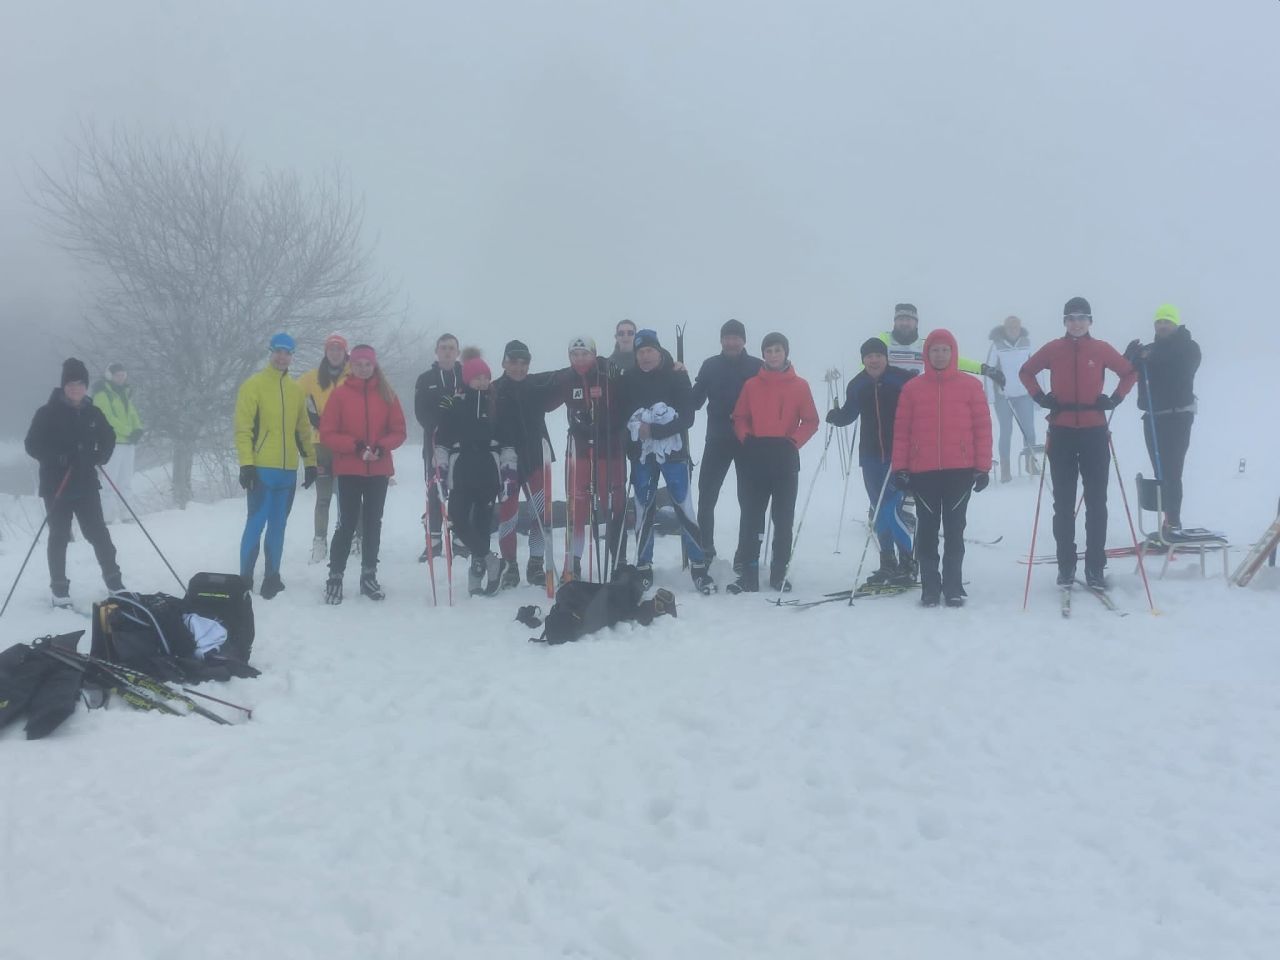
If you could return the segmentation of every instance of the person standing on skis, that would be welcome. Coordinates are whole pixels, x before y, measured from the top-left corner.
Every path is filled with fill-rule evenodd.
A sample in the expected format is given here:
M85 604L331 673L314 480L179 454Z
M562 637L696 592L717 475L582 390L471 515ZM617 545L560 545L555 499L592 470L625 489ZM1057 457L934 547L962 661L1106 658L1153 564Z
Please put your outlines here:
M1018 317L1010 315L990 332L991 346L988 353L988 365L1001 373L1000 381L992 380L992 399L999 427L999 448L1000 482L1006 483L1012 480L1011 461L1012 427L1015 418L1023 438L1023 449L1030 474L1039 473L1035 457L1031 454L1036 442L1034 411L1035 404L1018 377L1018 372L1032 354L1030 337Z
M435 346L435 359L430 368L418 377L415 386L415 415L423 430L424 474L427 480L427 519L429 542L419 558L419 562L426 563L429 556L441 556L441 529L442 519L440 495L432 479L436 474L433 458L435 446L434 432L437 426L444 397L461 395L465 387L459 355L459 342L456 336L445 332L438 337ZM466 556L465 548L456 541L452 546L454 555Z
M782 333L767 334L762 342L763 367L744 385L733 412L734 431L741 445L741 515L738 550L743 570L726 591L736 594L759 591L759 557L764 536L766 508L770 509L774 529L770 577L771 589L781 591L791 588L785 577L790 561L800 464L798 451L818 430L819 419L808 382L799 377L789 360L789 342Z
M1075 580L1077 561L1075 534L1076 491L1078 482L1083 484L1086 535L1085 578L1089 589L1106 589L1107 490L1110 459L1110 437L1107 414L1119 404L1137 380L1135 369L1108 343L1092 338L1090 332L1093 320L1089 303L1084 297L1072 297L1064 306L1065 335L1042 346L1022 367L1018 376L1036 403L1050 412L1046 449L1053 485L1054 509L1053 530L1056 543L1059 586L1070 586ZM1108 369L1120 378L1111 395L1103 393L1105 373ZM1051 389L1046 393L1040 387L1035 376L1048 369Z
M915 551L921 585L921 605L934 608L944 596L947 606L962 607L966 595L963 585L964 531L970 492L980 492L988 485L992 459L991 415L980 382L959 372L956 340L949 331L939 328L926 337L925 350L930 368L903 385L895 416L892 464L895 486L913 493L917 508ZM945 549L939 574L939 529L945 533Z
M838 427L850 425L861 416L862 431L859 443L859 463L874 515L871 522L879 544L881 566L868 578L868 584L906 586L913 584L916 578L913 544L915 519L906 512L904 491L897 488L890 477L893 451L895 418L899 397L905 384L917 374L913 371L889 365L887 347L879 337L872 337L862 344L861 351L863 368L847 385L844 405L827 412L826 422Z
M297 380L306 397L307 415L318 438L322 414L332 393L349 375L347 339L335 332L325 338L323 353L318 367L304 372ZM332 453L324 443L316 441L317 474L314 516L314 532L310 563L319 563L325 560L328 550L329 515L335 484ZM358 525L351 549L359 553L361 529Z
M1161 489L1161 502L1164 512L1164 537L1172 539L1180 538L1182 529L1183 471L1196 411L1194 380L1201 361L1200 347L1181 323L1178 308L1166 303L1155 312L1153 343L1146 345L1135 339L1127 346L1124 356L1139 371L1137 404L1143 412L1144 435L1152 466Z
M652 564L656 510L655 502L660 478L665 482L681 529L695 587L702 594L711 594L715 589L702 548L692 500L689 467L689 452L682 439L694 421L692 389L686 370L676 370L670 354L663 350L655 330L643 329L635 337L636 368L622 379L618 393L619 405L627 417L628 449L638 518L637 568L645 591L653 584ZM625 536L619 526L617 536Z

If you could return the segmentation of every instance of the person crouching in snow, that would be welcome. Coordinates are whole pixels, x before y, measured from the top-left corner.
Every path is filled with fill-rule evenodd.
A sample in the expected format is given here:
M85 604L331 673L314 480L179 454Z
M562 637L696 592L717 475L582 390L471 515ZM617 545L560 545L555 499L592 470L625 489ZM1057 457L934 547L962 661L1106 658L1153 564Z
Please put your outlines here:
M462 378L466 389L460 396L446 395L440 399L441 412L435 434L435 464L446 495L449 521L457 538L465 544L471 558L467 589L471 595L492 595L500 588L501 568L499 555L490 551L492 517L496 500L519 495L516 446L519 436L519 415L509 400L492 390L490 368L474 347L463 351Z
M962 607L966 594L963 588L964 533L969 495L986 489L992 464L992 433L990 413L981 381L959 372L956 339L946 329L935 329L925 341L926 369L902 387L895 419L892 464L896 489L913 492L917 506L916 557L922 589L921 604L927 607L937 606L942 596L948 606ZM939 526L945 531L945 551L939 576Z
M360 594L378 602L386 596L376 577L383 512L390 479L394 472L392 452L406 440L406 424L401 404L376 362L376 351L370 346L360 343L350 353L350 375L330 393L320 420L320 441L332 454L332 467L338 487L338 524L329 553L329 571L325 599L328 604L342 603L343 576L357 528L364 530L360 584Z
M691 495L689 452L683 438L694 420L692 386L686 371L675 371L671 356L662 349L655 331L645 328L635 334L635 368L620 381L620 404L630 413L627 426L630 438L627 451L631 462L631 475L639 518L637 566L645 590L653 584L652 559L654 546L655 502L660 477L665 481L681 528L694 584L699 593L710 594L715 589L702 548ZM620 524L613 535L625 536Z

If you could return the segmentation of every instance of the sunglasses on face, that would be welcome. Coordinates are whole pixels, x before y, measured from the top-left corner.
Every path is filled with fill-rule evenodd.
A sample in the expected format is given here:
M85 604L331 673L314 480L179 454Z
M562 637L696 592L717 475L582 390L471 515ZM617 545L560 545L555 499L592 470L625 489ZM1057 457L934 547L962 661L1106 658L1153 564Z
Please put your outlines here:
M1092 318L1091 314L1085 313L1072 313L1064 315L1064 319L1069 322L1091 321Z

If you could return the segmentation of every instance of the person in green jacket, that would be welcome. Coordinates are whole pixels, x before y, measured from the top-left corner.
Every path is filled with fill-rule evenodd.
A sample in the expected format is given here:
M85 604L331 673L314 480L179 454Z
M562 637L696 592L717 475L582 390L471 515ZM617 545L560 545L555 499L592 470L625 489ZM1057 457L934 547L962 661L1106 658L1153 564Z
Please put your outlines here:
M113 362L107 367L107 377L95 384L93 391L93 403L103 414L115 433L116 444L111 458L106 467L120 494L106 497L103 504L105 522L112 523L123 518L126 523L132 520L121 503L132 495L132 482L135 469L135 451L144 434L143 424L131 397L132 389L128 382L129 374L123 363Z
M240 484L247 492L248 514L240 549L240 573L250 590L265 527L265 567L261 595L269 600L285 588L279 573L286 525L294 497L299 457L304 463L304 490L315 484L317 471L312 429L307 413L304 392L288 372L297 345L292 336L282 332L272 337L269 346L270 360L263 370L247 379L238 390L234 420Z

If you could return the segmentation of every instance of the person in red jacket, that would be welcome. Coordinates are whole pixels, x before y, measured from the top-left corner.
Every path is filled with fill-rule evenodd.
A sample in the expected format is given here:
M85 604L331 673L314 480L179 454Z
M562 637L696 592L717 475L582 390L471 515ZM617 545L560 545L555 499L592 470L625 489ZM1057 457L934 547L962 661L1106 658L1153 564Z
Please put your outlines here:
M375 349L362 343L350 352L350 376L333 390L320 419L320 440L333 454L333 470L338 485L339 519L329 554L329 572L325 597L327 604L341 604L343 578L357 524L364 527L360 585L361 594L379 602L386 596L376 577L382 520L390 477L395 473L391 451L402 445L406 438L406 424L401 404L377 364Z
M1077 478L1083 482L1086 519L1085 577L1091 589L1107 589L1105 581L1109 450L1108 412L1117 406L1135 383L1137 375L1132 366L1109 344L1091 337L1092 314L1088 300L1074 296L1064 307L1065 336L1047 343L1023 364L1018 375L1035 402L1050 412L1046 451L1050 466L1054 500L1053 530L1056 543L1059 586L1068 586L1074 583L1077 557L1075 522ZM1120 377L1117 387L1110 396L1103 392L1106 369ZM1050 374L1050 391L1046 394L1036 381L1036 374L1047 369Z
M957 341L949 331L939 328L928 335L924 347L927 369L902 387L895 418L892 463L896 488L913 492L917 507L916 554L922 590L920 603L927 607L937 606L944 595L947 606L962 607L966 595L963 586L964 531L970 494L986 488L992 463L992 428L985 393L980 380L959 372ZM939 575L939 529L945 530L945 546Z
M739 495L741 515L737 556L743 564L737 580L726 589L733 594L759 591L759 557L764 534L766 507L770 506L774 531L769 585L775 590L790 589L785 579L791 553L795 506L798 489L799 449L817 432L819 419L808 382L798 376L789 361L789 342L785 336L777 332L768 334L762 341L763 368L744 384L732 414L735 433L742 446L740 466L742 477Z

